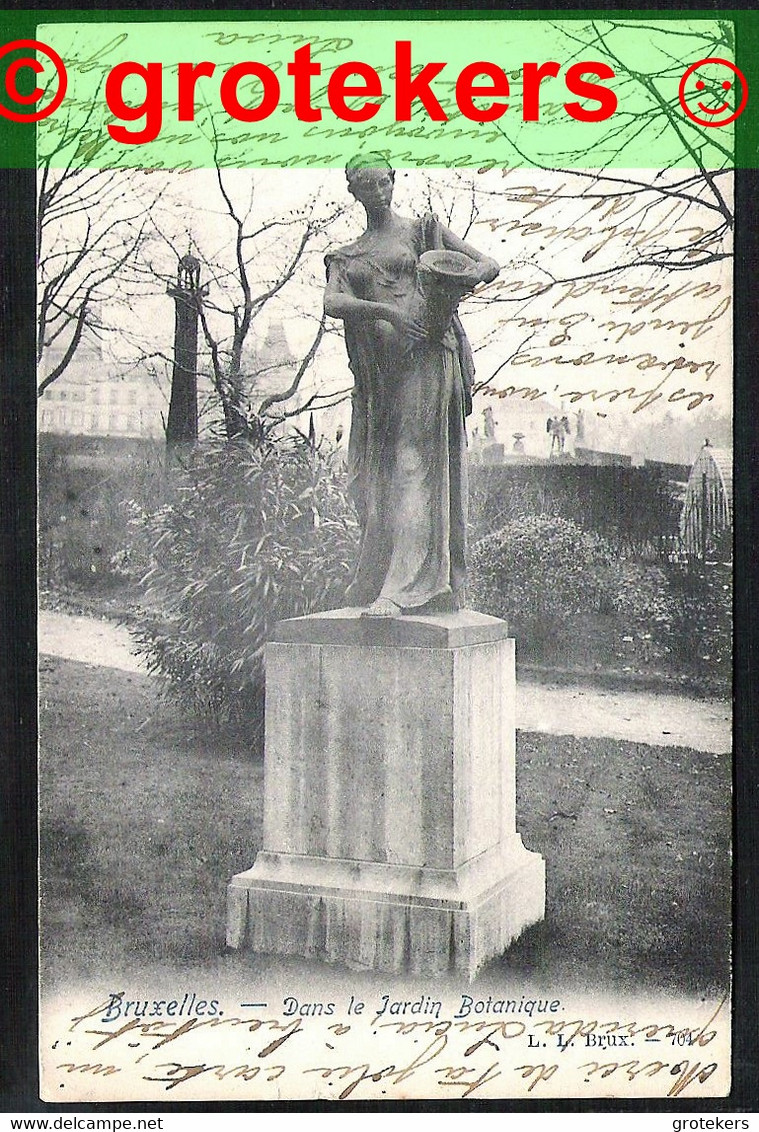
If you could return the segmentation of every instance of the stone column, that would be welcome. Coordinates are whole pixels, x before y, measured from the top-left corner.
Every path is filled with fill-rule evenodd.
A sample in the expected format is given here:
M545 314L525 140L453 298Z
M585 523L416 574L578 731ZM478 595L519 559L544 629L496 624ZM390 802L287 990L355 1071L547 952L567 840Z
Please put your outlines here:
M228 890L228 945L281 955L316 957L354 967L432 975L455 970L471 978L482 964L503 952L525 928L544 917L545 871L543 858L524 849L515 821L515 695L514 644L503 621L470 611L383 619L361 617L358 609L344 609L280 623L267 647L264 844L252 869L233 877Z
M176 285L167 288L175 303L174 359L170 401L166 429L167 448L172 449L182 445L193 445L198 439L197 367L197 346L199 311L206 289L200 287L200 261L189 254L180 259Z

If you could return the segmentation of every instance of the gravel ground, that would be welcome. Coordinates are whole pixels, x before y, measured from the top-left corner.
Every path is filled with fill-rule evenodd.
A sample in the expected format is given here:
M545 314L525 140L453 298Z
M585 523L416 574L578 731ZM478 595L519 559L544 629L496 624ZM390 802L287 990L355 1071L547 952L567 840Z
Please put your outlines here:
M583 737L601 737L666 746L685 746L699 751L721 754L731 751L731 706L728 700L696 700L685 696L636 691L626 692L531 682L520 678L517 689L517 726L520 730ZM42 610L39 615L39 650L42 654L130 672L145 671L142 662L133 652L128 630L109 621Z

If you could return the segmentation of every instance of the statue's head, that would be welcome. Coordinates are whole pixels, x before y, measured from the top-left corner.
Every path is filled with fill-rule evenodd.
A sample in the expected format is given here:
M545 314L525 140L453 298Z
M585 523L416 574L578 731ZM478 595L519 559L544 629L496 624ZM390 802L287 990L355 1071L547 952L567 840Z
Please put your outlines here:
M367 208L383 205L387 206L391 203L395 173L383 155L375 153L357 155L349 160L346 166L346 176L349 193Z

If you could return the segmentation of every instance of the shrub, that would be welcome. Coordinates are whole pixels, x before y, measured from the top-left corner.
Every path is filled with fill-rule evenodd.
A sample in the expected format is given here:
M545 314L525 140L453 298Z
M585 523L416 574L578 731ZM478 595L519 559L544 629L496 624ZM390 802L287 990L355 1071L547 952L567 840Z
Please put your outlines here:
M653 626L657 624L668 626L672 616L672 600L666 571L661 567L620 560L614 563L614 609L634 625Z
M598 667L626 662L626 669L640 665L645 669L666 659L665 667L696 681L702 691L723 693L730 680L732 635L731 568L727 551L720 561L671 563L665 567L635 563L613 554L604 539L565 519L545 515L516 518L476 544L470 559L470 595L474 607L509 621L519 638L524 656L549 663L569 657Z
M613 607L614 592L611 550L600 536L585 531L572 521L549 515L527 515L509 522L499 530L479 541L473 549L470 564L470 597L473 606L482 611L509 620L527 641L538 648L554 635L565 619L575 614L606 611Z
M145 579L145 609L132 629L151 670L168 677L169 685L194 710L218 723L241 725L258 737L262 720L264 643L276 621L340 605L349 578L357 539L357 526L338 471L303 439L257 445L246 440L210 443L197 448L184 468L177 470L173 502L142 520L153 543L153 563Z
M619 627L617 645L626 659L647 665L662 661L673 653L673 626L675 618L675 603L667 571L662 567L619 559L613 566L614 588L614 607Z
M720 560L674 564L670 572L670 585L673 597L673 610L671 632L675 657L688 669L699 671L705 690L723 692L732 680L732 644L733 622L732 587L732 562L725 556Z
M152 510L158 505L163 488L163 446L153 441L120 441L109 438L43 436L39 437L38 482L39 581L42 590L56 593L101 590L122 585L126 574L123 566L130 556L129 548L125 546L127 508Z
M663 469L654 467L599 466L550 462L473 468L470 478L470 515L476 539L502 528L504 524L528 514L539 516L557 515L601 536L616 555L665 562L677 537L681 506L676 490Z

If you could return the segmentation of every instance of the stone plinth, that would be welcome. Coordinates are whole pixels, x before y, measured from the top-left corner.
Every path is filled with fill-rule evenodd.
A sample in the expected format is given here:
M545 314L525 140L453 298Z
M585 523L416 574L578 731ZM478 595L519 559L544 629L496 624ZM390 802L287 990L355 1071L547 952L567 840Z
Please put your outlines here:
M428 974L458 971L471 977L484 962L503 952L525 927L544 918L544 859L524 848L515 825L515 693L514 644L503 621L470 611L379 620L360 616L359 610L344 609L280 623L267 647L264 845L252 869L233 877L228 890L228 945L281 955L317 957L355 967Z

